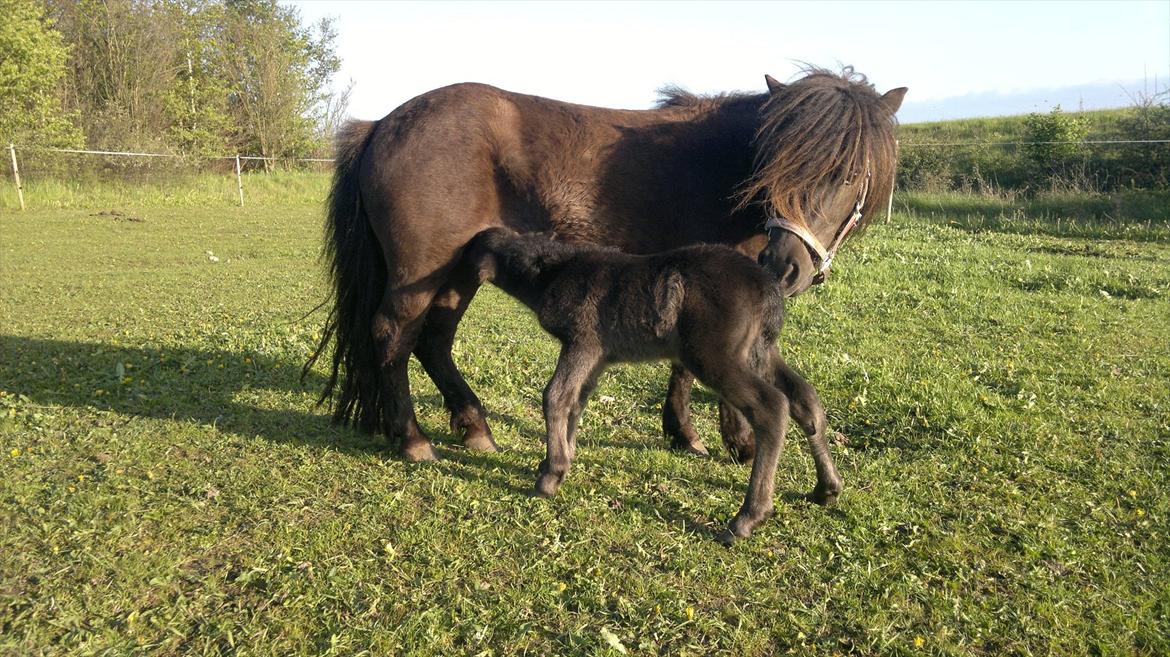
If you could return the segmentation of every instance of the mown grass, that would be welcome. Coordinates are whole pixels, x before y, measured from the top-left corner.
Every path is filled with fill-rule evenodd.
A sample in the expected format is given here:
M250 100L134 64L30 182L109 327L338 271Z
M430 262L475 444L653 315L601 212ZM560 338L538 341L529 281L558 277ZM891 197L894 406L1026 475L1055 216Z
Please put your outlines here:
M303 318L325 294L319 265L320 207L310 203L279 208L123 208L143 221L67 208L0 214L0 460L0 653L13 655L228 654L618 654L704 655L839 654L1165 654L1170 651L1170 553L1167 549L1170 471L1170 249L1163 233L1135 231L1098 236L1016 232L900 214L845 247L827 286L792 303L781 349L822 393L833 426L849 439L833 449L847 487L837 507L823 510L799 499L814 483L811 459L794 433L778 473L777 515L750 539L727 550L712 538L741 502L748 472L721 455L705 461L667 452L657 416L668 371L662 364L614 368L605 378L584 418L578 462L557 499L528 496L541 453L540 393L558 349L518 306L491 288L480 293L461 328L455 358L488 407L503 454L469 454L451 437L437 392L412 364L421 424L439 442L442 462L412 466L395 459L380 439L334 427L312 404L324 376L297 377L323 317ZM716 452L715 400L700 392L694 408L699 429Z

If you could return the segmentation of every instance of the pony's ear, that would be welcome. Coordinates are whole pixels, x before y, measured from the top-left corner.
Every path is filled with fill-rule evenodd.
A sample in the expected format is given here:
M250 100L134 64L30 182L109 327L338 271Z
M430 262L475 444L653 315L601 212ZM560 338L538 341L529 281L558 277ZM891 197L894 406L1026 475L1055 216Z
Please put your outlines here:
M888 90L882 97L882 101L885 106L891 115L896 114L900 107L908 90L907 86Z
M775 94L784 88L785 85L781 83L771 76L765 73L765 81L770 94Z

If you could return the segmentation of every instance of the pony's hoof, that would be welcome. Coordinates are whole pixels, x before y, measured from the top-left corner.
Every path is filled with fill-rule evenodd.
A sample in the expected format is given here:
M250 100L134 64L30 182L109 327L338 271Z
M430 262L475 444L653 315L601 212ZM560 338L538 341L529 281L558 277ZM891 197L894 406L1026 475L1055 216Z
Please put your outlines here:
M725 529L716 536L716 541L727 547L731 547L735 542L737 538L729 529Z
M675 444L671 448L679 452L705 458L710 457L710 455L707 449L701 441L693 441L695 442Z
M428 442L419 442L402 446L401 454L404 460L415 463L437 461L439 460L439 456L432 445Z
M750 466L754 460L755 454L755 450L754 445L731 445L726 445L732 461L738 464Z
M549 498L554 496L557 492L561 484L561 479L552 474L541 474L537 479L535 486L535 492L539 497Z
M464 447L472 451L489 452L499 452L500 448L494 440L490 431L469 430L464 437L463 442Z

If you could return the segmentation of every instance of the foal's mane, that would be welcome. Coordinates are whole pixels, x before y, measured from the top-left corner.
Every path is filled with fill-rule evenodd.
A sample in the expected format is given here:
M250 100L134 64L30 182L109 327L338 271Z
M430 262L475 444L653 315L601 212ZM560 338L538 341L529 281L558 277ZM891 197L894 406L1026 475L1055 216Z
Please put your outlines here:
M777 215L809 227L817 217L809 215L817 203L816 192L827 185L838 186L852 179L854 185L862 184L868 166L870 177L863 223L873 218L890 191L895 160L895 136L896 120L867 78L847 66L839 73L817 67L806 67L804 76L771 95L761 109L761 122L754 141L756 151L753 176L739 189L740 208L755 202L768 203ZM828 220L844 221L843 217Z

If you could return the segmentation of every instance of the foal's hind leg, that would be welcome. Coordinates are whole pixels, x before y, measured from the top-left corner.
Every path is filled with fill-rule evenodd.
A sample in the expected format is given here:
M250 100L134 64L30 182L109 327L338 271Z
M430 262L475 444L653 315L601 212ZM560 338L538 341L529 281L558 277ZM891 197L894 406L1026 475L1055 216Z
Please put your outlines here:
M580 418L592 393L595 389L599 378L604 368L604 363L599 362L587 377L579 393L577 402L571 410L567 425L567 439L570 462L575 458L576 448L576 439Z
M663 432L671 441L671 448L701 456L710 456L691 422L689 408L694 375L677 363L673 363L668 387L667 396L663 406L662 417Z
M547 434L547 456L540 465L535 488L539 495L547 497L556 493L568 472L575 452L575 430L571 432L569 422L579 416L582 392L595 376L602 360L602 355L596 351L567 344L562 347L554 375L545 388L543 403Z
M753 463L747 494L740 510L729 524L728 531L720 539L729 543L737 537L745 538L751 535L754 529L770 515L773 509L774 481L779 457L782 452L787 428L789 405L787 398L778 388L756 374L744 359L696 354L701 359L692 370L744 415L755 433L757 453Z
M770 378L788 396L791 405L790 412L805 433L815 463L817 474L817 485L809 495L809 500L822 505L834 502L842 489L843 483L829 450L826 439L827 417L817 392L807 381L785 363L773 346L770 352Z
M477 279L456 267L451 279L438 293L428 312L414 353L443 396L445 405L450 413L450 425L453 432L462 432L464 445L472 450L493 451L499 450L486 419L486 413L479 399L471 389L453 361L451 353L458 324L478 289Z

